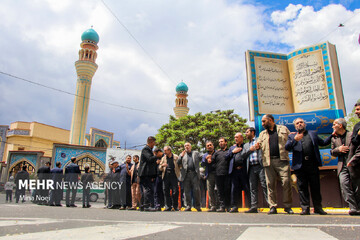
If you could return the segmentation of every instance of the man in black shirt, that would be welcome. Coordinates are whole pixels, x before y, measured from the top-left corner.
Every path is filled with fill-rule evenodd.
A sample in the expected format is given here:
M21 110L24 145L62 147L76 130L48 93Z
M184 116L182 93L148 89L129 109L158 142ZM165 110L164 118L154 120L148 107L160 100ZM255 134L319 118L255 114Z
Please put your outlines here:
M45 188L46 184L44 187L41 187L35 191L37 196L35 200L36 203L40 205L44 205L48 203L49 195L49 189ZM46 161L45 166L40 167L37 172L38 181L39 179L41 182L45 182L52 177L50 173L50 169L51 163Z
M227 155L228 151L227 144L227 140L222 137L219 139L219 143L220 149L213 154L212 157L212 162L214 163L216 176L216 184L218 192L219 206L219 210L218 208L217 212L225 212L225 209L228 209L230 205L230 189L229 166L229 160Z
M360 122L359 122L354 126L351 141L350 149L349 153L347 166L349 169L351 177L351 181L353 182L354 188L354 192L357 200L358 205L360 205ZM360 119L360 102L355 103L355 113Z
M202 167L205 167L205 174L207 189L209 197L209 208L208 212L216 212L216 205L215 184L215 180L216 176L215 169L214 165L212 161L212 155L217 151L215 151L213 143L211 141L207 141L206 144L206 148L207 152L203 155L202 160L202 164L201 162Z
M250 192L249 188L247 172L246 167L246 158L242 156L243 146L243 137L241 133L236 133L234 139L235 137L235 145L231 146L227 154L227 159L230 159L229 166L229 173L231 181L231 208L230 212L233 213L238 212L239 199L242 191L244 191L246 195L247 202L247 206L251 207L250 206Z
M155 145L156 141L155 137L151 136L147 138L147 144L142 150L140 160L140 164L138 172L140 179L140 184L142 189L143 195L143 204L139 210L151 211L155 211L154 204L154 181L157 175L157 166L160 162L160 158L162 157L162 152L158 152L158 155L155 155L152 151Z
M320 187L319 166L322 166L322 163L319 150L319 146L325 146L331 143L331 135L324 140L319 137L315 131L307 131L305 122L302 118L298 118L293 121L295 127L298 132L290 134L287 142L284 148L289 151L293 151L293 156L292 167L297 177L297 183L299 191L300 200L300 204L302 208L300 215L310 215L310 204L309 187L310 185L311 196L314 207L314 212L323 215L328 214L322 209Z
M163 190L165 198L165 211L170 211L174 208L174 211L178 211L178 195L179 191L178 186L178 179L180 176L180 170L177 164L178 156L172 153L170 146L165 146L164 149L165 155L163 156L159 165L159 169L162 173ZM170 198L170 189L172 191L172 195Z

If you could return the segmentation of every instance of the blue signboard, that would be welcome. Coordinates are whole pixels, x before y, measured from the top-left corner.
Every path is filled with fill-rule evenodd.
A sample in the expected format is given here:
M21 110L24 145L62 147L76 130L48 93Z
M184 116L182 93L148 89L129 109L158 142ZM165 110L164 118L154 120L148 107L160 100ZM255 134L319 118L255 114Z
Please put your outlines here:
M321 157L322 161L322 165L325 166L329 167L330 166L337 166L338 161L337 157L335 157L331 156L330 149L321 149L320 152ZM290 165L292 165L292 152L289 153L290 161Z
M296 118L303 118L305 121L307 126L305 127L309 130L313 130L320 134L329 134L333 132L332 125L334 120L338 118L343 118L344 116L343 110L339 109L335 110L325 110L310 112L274 115L275 123L280 125L284 125L292 132L296 132L293 122ZM264 129L261 123L262 115L258 115L255 119L255 124L256 132L259 133Z

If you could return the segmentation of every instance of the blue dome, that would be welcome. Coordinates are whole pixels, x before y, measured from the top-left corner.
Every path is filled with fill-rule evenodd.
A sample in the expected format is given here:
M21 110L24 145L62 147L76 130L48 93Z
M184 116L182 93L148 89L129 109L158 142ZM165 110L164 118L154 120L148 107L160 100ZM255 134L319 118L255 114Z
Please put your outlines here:
M183 92L187 92L188 91L188 87L184 82L180 82L176 87L176 92L183 91Z
M92 29L89 29L83 32L82 36L81 34L81 39L82 41L87 40L94 41L92 42L98 43L99 41L99 36L96 31L91 28Z

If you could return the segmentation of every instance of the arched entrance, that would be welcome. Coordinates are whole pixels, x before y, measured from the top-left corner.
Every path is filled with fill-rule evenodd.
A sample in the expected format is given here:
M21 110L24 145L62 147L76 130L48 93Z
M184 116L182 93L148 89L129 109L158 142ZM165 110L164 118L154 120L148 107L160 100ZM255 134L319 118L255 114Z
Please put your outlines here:
M100 161L96 159L92 156L88 154L86 154L86 155L78 157L75 163L78 165L82 173L86 172L85 171L84 169L87 164L90 168L90 172L92 173L99 178L104 174L104 165L99 162ZM66 164L67 166L70 162L67 164Z
M103 139L99 139L95 144L95 147L98 147L107 148L107 144L106 143Z
M13 176L15 177L16 173L22 170L22 166L26 165L27 166L27 170L30 175L35 173L35 166L30 162L24 158L15 163L11 166L9 172L8 177Z

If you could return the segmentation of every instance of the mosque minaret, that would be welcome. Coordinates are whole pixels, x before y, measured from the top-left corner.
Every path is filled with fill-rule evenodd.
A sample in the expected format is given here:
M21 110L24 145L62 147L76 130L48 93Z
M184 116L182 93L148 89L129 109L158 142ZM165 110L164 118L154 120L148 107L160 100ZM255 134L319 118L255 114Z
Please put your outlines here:
M75 62L75 64L77 75L77 80L75 96L72 119L69 143L77 145L85 145L85 139L87 119L89 106L89 102L92 79L98 67L99 66L95 63L97 56L96 52L98 48L99 36L96 31L91 28L87 30L82 34L81 39L82 41L80 45L81 49L79 51L79 60Z
M174 110L176 118L180 118L188 115L189 109L187 106L188 102L187 98L188 94L187 95L188 90L188 86L183 82L180 82L176 87L176 99L175 101L176 105L174 108Z

